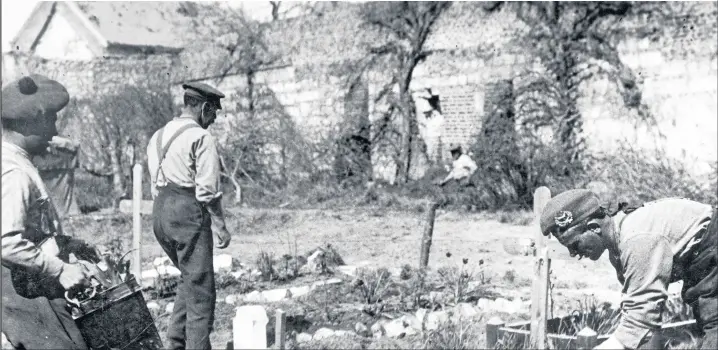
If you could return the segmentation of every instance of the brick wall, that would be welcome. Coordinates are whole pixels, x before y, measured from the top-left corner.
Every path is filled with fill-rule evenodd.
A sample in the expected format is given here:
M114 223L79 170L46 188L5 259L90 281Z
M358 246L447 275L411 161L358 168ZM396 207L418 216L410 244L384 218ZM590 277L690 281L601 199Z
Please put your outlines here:
M621 58L643 79L643 95L659 122L658 128L666 137L658 144L668 148L672 155L696 165L697 171L706 170L706 165L718 159L718 138L715 133L718 87L718 47L717 2L694 3L691 17L678 15L663 24L666 33L654 41L629 37L618 45ZM484 15L477 4L456 2L439 22L427 45L437 51L417 68L411 88L416 91L429 87L440 96L444 114L439 122L424 122L430 130L424 129L430 153L436 152L440 144L458 143L467 146L481 127L487 84L503 79L511 79L531 63L515 39L524 29L507 10L492 16ZM341 74L349 63L344 59L359 55L359 47L373 41L363 34L356 43L348 38L356 37L355 7L342 16L325 15L318 23L303 23L293 19L292 35L275 37L290 42L287 54L294 54L293 66L260 73L257 80L272 90L308 139L318 139L338 131L344 116L344 96L347 90ZM166 57L145 56L120 60L79 63L46 61L31 68L63 81L74 96L91 96L118 83L169 84L176 102L181 101L181 84L167 80L163 75L171 75L173 60ZM617 139L626 138L638 145L652 147L655 137L633 125L634 118L622 108L614 87L602 80L593 80L584 87L579 105L586 119L585 131L593 151L610 151ZM385 106L373 104L373 98L387 80L387 71L375 71L368 75L370 120L375 120ZM390 151L374 156L376 176L391 178L393 174ZM244 77L230 76L221 81L210 79L206 80L229 94L244 86ZM627 32L652 25L646 18L621 24ZM224 104L229 116L238 100L232 95ZM341 23L334 30L328 27L332 18ZM346 55L333 57L338 46ZM327 35L331 36L332 46L322 41ZM300 29L308 29L315 34L309 35ZM666 6L681 6L677 2Z

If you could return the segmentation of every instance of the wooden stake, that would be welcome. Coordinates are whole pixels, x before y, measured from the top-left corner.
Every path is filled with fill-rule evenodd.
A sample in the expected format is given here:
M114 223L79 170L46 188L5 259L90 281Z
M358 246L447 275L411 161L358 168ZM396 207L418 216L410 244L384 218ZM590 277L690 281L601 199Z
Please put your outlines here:
M433 231L436 211L438 207L438 202L432 202L428 205L427 220L423 235L421 247L420 264L420 270L425 270L428 265L430 250L432 242Z
M541 232L540 227L540 221L541 213L546 205L550 198L550 190L545 187L541 187L535 190L534 196L535 234L534 238L536 252L534 268L534 274L532 290L531 317L530 340L532 349L545 349L547 345L546 329L548 304L550 260L548 250L545 243L545 238Z
M141 231L141 215L142 193L142 165L138 163L134 165L133 170L133 246L132 273L134 274L137 281L141 286Z
M275 347L281 350L285 348L286 330L286 315L284 311L280 309L276 309L275 340Z

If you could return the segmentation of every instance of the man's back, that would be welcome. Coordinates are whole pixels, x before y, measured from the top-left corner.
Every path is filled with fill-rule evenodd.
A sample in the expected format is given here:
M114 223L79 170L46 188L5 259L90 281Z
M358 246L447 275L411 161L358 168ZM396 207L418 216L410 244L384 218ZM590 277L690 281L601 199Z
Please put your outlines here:
M156 132L149 141L147 150L148 162L148 169L150 173L152 183L159 187L171 183L181 187L196 187L197 199L201 201L208 201L220 190L219 175L220 171L218 155L214 139L208 131L200 127L194 120L187 118L175 118L164 127ZM176 133L177 135L169 147L159 169L161 153ZM157 143L161 132L162 138L160 148Z

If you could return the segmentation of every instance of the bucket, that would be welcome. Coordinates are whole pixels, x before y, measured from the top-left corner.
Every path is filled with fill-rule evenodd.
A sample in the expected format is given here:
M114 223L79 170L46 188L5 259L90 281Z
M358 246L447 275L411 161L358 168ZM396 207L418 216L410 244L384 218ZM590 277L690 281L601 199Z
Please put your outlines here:
M162 343L150 311L147 307L141 289L133 275L127 281L95 295L88 299L75 304L76 308L73 313L73 317L85 341L90 349L147 349L151 350L162 349Z

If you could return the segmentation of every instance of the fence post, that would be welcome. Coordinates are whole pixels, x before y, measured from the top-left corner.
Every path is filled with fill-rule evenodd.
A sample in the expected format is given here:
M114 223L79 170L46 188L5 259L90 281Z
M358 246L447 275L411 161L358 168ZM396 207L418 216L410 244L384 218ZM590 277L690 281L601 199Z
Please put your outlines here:
M530 340L532 349L545 349L547 345L546 328L547 318L549 283L550 259L543 235L540 229L540 221L541 213L546 205L550 198L550 190L546 187L540 187L534 192L535 240L535 253L534 274L532 290L531 317Z
M428 265L430 251L432 240L434 225L436 211L438 207L438 202L433 201L428 205L427 220L425 230L423 234L421 247L420 264L420 269L425 270Z
M138 163L133 166L133 209L133 253L132 270L136 280L141 285L141 236L141 216L142 194L142 165Z
M584 327L577 335L577 349L593 349L597 344L597 333L592 329L588 327Z
M286 315L284 311L278 308L275 313L276 320L275 321L275 348L282 350L285 348L286 330Z
M487 348L494 349L499 340L499 328L504 327L506 322L497 317L493 317L487 322L486 327L486 340Z

